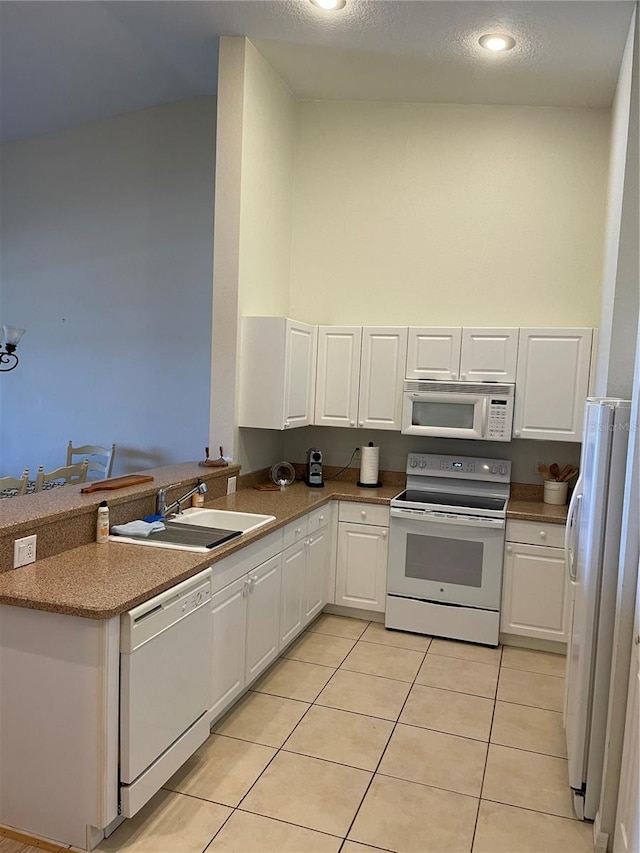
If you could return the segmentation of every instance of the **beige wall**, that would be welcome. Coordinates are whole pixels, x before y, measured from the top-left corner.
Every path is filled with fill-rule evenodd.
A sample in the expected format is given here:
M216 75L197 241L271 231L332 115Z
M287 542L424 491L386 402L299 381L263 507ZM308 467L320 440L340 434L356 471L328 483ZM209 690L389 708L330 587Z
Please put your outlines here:
M243 315L288 315L289 301L296 101L281 79L251 43L247 40L245 57L244 112L243 116L240 257L239 280L239 308Z
M609 110L380 103L299 102L298 111L290 315L300 320L329 324L502 325L598 325L603 248L603 226L609 134Z

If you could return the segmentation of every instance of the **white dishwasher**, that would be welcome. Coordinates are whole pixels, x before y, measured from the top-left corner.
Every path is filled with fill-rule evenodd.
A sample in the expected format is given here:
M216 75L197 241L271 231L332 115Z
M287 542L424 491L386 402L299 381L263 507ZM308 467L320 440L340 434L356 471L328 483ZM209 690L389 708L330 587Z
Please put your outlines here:
M121 814L125 817L132 817L209 736L208 713L212 659L211 592L211 569L207 569L133 609L121 617L120 656L120 792Z

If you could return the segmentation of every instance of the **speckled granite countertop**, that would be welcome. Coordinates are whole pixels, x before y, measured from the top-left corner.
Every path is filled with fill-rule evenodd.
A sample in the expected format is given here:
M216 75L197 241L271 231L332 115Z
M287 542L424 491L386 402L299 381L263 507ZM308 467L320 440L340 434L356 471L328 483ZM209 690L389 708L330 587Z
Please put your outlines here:
M507 510L507 518L509 519L549 523L561 525L565 525L567 517L568 508L567 505L556 505L546 504L541 501L525 500L510 498Z
M215 563L248 544L254 542L332 499L373 503L385 505L403 488L396 483L373 489L361 489L352 481L327 482L324 489L310 489L299 481L282 491L260 491L250 488L243 489L235 494L207 501L206 506L224 509L275 515L276 520L253 533L219 547L206 555L176 550L110 543L99 545L92 543L69 548L26 567L0 573L0 603L96 619L107 619L122 613ZM90 496L93 512L86 518L94 525L94 508L100 499L107 496L111 507L117 502L114 498L125 500L138 490L140 498L150 500L159 486L175 480L178 473L187 477L199 473L192 463L166 469L166 478L162 469L154 469L155 481L147 486L131 487L119 493L97 493ZM510 498L507 518L559 524L565 524L568 507L548 505L539 500L524 499ZM71 524L78 523L78 496L68 487L49 497L49 503L56 502L54 512ZM19 520L5 516L3 521L9 529ZM229 468L219 474L235 474L238 469ZM11 510L18 506L7 500Z
M37 562L33 565L0 573L0 603L96 619L106 619L120 614L193 575L243 547L273 532L288 522L333 499L385 504L400 490L396 484L374 489L363 489L350 482L327 482L325 489L310 489L302 483L297 482L283 491L260 491L250 488L206 503L207 507L275 515L276 520L253 533L214 549L211 554L198 554L185 551L112 543L83 545Z

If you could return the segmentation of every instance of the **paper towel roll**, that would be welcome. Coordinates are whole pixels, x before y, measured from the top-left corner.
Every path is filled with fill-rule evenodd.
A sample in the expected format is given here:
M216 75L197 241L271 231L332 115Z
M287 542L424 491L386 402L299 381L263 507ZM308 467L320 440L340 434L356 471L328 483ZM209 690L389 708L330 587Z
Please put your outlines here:
M360 477L359 484L366 485L374 486L378 484L379 466L379 447L370 445L361 447Z

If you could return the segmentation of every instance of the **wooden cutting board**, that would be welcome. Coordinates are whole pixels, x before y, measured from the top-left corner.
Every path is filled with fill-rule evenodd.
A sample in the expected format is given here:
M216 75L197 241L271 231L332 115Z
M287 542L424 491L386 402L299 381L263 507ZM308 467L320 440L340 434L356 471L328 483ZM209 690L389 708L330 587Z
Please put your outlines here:
M97 481L92 483L81 488L81 493L86 494L106 490L114 490L153 481L154 477L147 475L139 475L133 474Z

